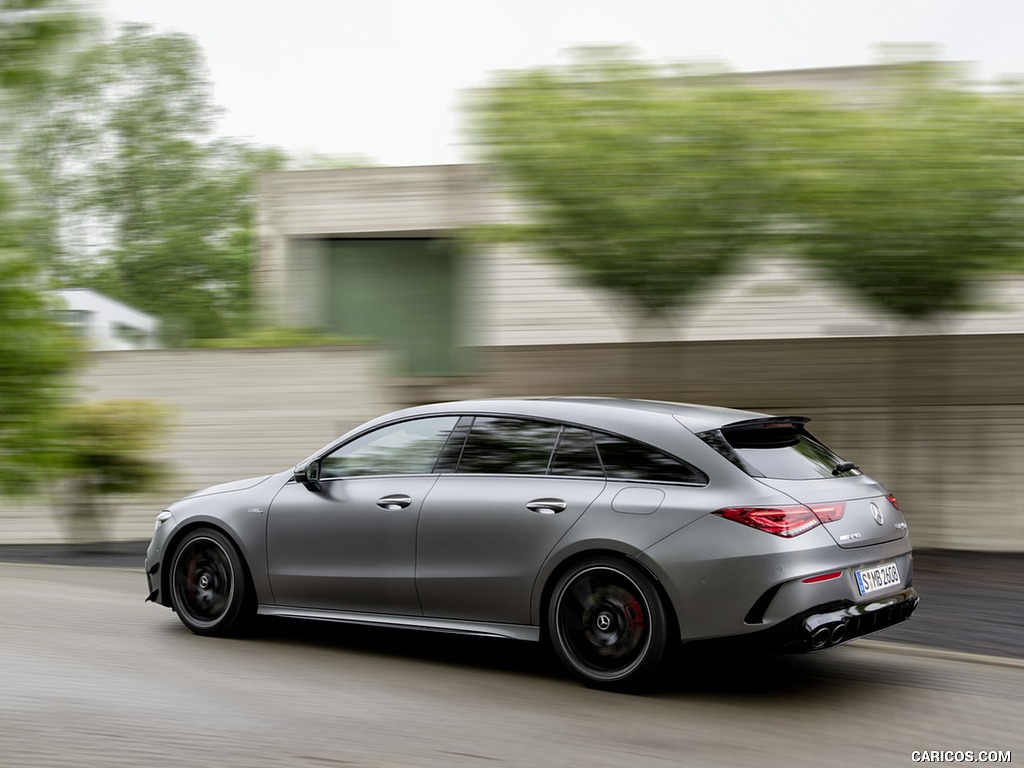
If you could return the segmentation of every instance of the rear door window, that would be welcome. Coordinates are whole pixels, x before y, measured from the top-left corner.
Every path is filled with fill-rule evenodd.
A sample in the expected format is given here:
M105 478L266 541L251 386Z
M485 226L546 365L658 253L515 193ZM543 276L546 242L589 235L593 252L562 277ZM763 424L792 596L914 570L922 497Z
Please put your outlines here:
M562 429L550 467L550 474L556 476L603 478L604 472L594 439L593 433L585 429L567 426Z
M556 424L514 418L478 416L474 420L468 437L462 450L457 473L491 474L546 475L560 427Z

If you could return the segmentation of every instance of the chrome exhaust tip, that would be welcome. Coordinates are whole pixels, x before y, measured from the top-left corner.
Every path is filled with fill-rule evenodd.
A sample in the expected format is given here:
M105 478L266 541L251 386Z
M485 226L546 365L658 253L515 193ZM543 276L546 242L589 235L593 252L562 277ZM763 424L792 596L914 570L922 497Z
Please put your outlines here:
M846 624L840 623L833 628L830 635L830 642L833 644L838 644L845 638L846 632Z
M811 634L810 639L810 644L811 648L816 650L824 647L830 641L830 632L828 627L820 627Z

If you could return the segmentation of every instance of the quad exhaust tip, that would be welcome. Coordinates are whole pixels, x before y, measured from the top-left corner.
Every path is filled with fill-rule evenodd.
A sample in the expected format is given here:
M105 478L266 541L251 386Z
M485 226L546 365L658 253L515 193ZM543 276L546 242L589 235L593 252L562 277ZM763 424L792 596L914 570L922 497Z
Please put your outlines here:
M842 622L823 625L817 628L810 635L809 642L812 650L818 650L841 643L845 639L847 630L846 624Z
M827 626L823 626L813 632L810 638L811 647L816 650L823 648L829 643L830 637L830 631Z
M832 645L840 643L845 638L846 632L846 626L844 623L840 623L831 630L829 640Z

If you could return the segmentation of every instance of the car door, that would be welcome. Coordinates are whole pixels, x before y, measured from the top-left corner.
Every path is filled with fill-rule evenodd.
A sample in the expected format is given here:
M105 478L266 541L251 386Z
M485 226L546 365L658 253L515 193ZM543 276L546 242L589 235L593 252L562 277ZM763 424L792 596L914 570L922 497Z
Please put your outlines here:
M530 623L530 605L537 574L548 554L602 492L605 482L589 432L555 424L509 417L477 416L473 421L455 472L441 475L420 512L416 579L424 615L430 617L526 624ZM567 457L573 450L581 450L591 463L578 471L559 474L560 456Z
M276 604L321 609L411 615L421 614L415 583L416 524L424 500L438 478L432 473L438 455L458 420L457 415L409 420L387 425L354 438L319 459L319 480L316 484L288 483L275 498L268 512L268 568Z

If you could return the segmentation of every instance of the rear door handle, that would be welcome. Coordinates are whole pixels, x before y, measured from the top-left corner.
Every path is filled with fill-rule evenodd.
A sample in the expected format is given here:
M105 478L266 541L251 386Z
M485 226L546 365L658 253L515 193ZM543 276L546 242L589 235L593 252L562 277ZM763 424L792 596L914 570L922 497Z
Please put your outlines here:
M555 498L541 498L528 502L525 506L530 510L542 514L555 514L564 511L568 504L563 500Z
M396 494L378 498L377 505L382 508L389 510L396 510L405 508L411 505L412 501L411 497L403 494Z

